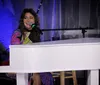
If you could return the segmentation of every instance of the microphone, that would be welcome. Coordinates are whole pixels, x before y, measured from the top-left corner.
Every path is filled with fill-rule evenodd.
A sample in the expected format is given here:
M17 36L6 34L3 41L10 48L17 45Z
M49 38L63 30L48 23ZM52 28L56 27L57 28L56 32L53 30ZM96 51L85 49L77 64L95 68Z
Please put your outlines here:
M28 23L32 28L33 29L37 31L41 34L43 34L41 30L35 23L30 22Z
M33 28L36 27L36 24L29 22L28 25L29 25Z
M34 24L32 24L31 27L33 28L37 25Z

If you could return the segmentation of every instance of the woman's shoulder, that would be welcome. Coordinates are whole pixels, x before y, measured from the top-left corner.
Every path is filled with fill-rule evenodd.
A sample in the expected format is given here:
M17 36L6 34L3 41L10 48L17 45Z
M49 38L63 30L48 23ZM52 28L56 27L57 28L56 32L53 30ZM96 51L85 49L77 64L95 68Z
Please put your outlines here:
M21 36L21 32L20 29L15 29L13 33L13 35L16 35L20 37Z
M14 33L17 32L21 33L20 29L16 29L15 28Z

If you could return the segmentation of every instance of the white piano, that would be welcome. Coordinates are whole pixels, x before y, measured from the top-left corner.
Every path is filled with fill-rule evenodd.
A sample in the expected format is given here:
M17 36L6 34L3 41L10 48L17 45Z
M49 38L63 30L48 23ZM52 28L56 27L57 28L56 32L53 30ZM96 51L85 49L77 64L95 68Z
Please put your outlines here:
M4 66L0 67L0 72L13 72L17 73L17 85L28 85L28 78L27 73L44 72L61 71L78 70L89 70L88 79L87 85L99 85L99 78L100 60L100 38L83 38L79 39L75 39L65 40L55 41L45 42L37 43L29 45L10 45L10 66Z

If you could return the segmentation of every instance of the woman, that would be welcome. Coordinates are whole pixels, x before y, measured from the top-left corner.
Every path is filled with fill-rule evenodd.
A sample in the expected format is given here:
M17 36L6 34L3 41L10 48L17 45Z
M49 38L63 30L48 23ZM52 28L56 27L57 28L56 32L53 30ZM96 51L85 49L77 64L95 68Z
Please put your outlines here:
M33 9L24 9L21 15L19 25L17 30L15 30L13 34L11 39L11 43L12 45L23 44L27 44L31 43L40 42L40 34L41 32L39 27L40 23L39 25L39 20L37 15ZM47 72L48 73L34 73L32 77L33 81L34 81L33 84L34 85L41 85L41 80L42 82L42 84L45 85L53 85L53 79L51 73ZM34 27L31 26L31 24L34 24Z

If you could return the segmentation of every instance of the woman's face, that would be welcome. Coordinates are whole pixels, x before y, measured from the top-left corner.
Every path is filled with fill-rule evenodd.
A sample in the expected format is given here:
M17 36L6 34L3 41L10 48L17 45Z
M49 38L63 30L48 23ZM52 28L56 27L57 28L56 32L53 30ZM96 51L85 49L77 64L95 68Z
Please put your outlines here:
M30 24L30 23L34 24L35 23L35 19L33 15L30 13L26 13L23 21L26 28L26 29L31 30L32 30L32 28Z

